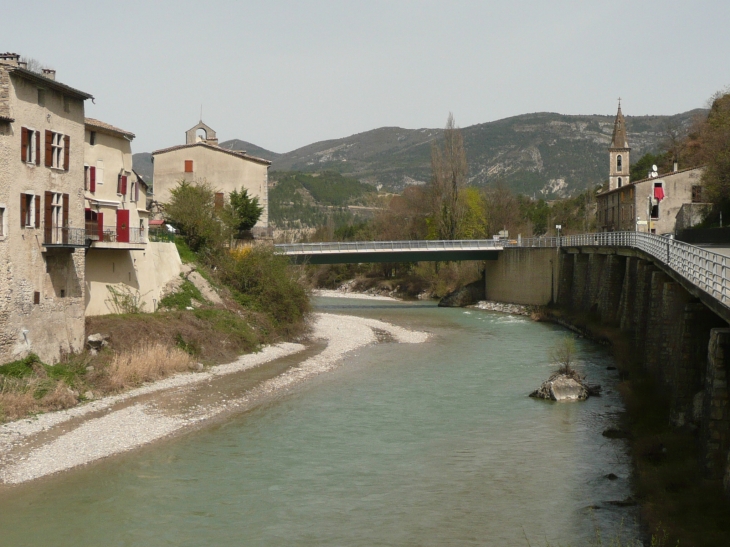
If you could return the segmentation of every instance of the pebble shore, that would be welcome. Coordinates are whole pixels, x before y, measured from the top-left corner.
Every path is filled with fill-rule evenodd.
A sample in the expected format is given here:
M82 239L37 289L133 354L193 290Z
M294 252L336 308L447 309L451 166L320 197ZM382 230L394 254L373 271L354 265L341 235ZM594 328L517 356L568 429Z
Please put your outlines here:
M533 307L524 305L503 303L490 301L481 301L471 307L484 310L495 311L516 315L530 316L533 311Z
M210 405L194 405L177 413L163 412L154 401L134 402L141 396L159 392L155 399L162 398L219 376L241 372L273 360L296 354L306 348L300 344L285 343L264 348L261 352L243 356L233 363L217 366L203 372L182 374L144 386L123 394L105 398L68 410L44 414L34 418L21 420L0 426L0 483L17 484L69 469L129 450L170 435L227 411L247 408L257 401L340 365L345 354L378 341L378 333L387 333L392 340L402 343L422 343L429 337L427 333L410 330L377 320L350 316L319 313L313 315L312 338L326 342L325 349L279 375L263 382L239 396L222 400Z

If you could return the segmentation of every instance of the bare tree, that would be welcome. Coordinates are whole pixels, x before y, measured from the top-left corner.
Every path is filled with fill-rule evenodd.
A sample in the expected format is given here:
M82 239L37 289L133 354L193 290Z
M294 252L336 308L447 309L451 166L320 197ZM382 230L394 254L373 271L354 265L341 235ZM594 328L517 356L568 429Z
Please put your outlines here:
M465 213L466 208L462 195L462 191L467 181L467 163L461 131L455 125L453 114L449 113L447 124L444 131L443 148L434 142L432 146L431 156L432 172L431 198L432 204L432 218L436 225L436 234L439 239L456 239L459 224Z
M26 57L21 57L20 62L26 63L26 68L31 71L36 73L41 74L44 68L49 68L42 63L38 60L34 58Z

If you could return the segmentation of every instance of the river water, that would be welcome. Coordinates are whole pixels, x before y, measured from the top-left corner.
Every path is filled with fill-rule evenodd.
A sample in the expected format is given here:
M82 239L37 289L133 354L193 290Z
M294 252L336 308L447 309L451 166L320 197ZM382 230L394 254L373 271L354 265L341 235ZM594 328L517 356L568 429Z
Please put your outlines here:
M495 312L438 308L433 304L317 298L320 311L373 317L433 334L424 344L399 344L386 341L347 356L339 369L312 379L254 409L181 436L66 473L0 492L0 545L61 546L111 545L178 546L433 546L586 545L600 528L605 537L615 535L622 525L629 538L635 531L635 509L609 503L630 497L629 464L622 441L605 439L600 432L614 424L622 406L616 390L617 376L606 348L579 339L579 369L606 389L604 396L581 403L551 403L526 397L552 371L546 352L566 331L555 326Z

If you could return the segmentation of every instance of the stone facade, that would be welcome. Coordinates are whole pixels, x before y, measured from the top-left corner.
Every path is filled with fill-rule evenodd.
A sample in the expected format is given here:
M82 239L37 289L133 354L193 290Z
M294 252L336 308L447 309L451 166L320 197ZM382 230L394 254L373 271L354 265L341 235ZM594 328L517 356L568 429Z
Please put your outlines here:
M207 181L219 193L226 196L234 190L240 191L246 188L250 197L258 197L259 204L264 210L254 230L262 231L268 229L268 168L272 162L238 151L228 150L217 145L217 138L209 127L201 122L186 133L186 144L153 152L154 171L153 178L156 201L163 204L170 200L170 191L183 179L190 181ZM205 136L196 141L196 133L199 129L205 131Z
M14 360L33 352L46 362L55 363L63 353L81 350L84 344L85 255L83 245L84 213L83 179L84 101L92 96L20 67L17 54L0 55L0 133L0 212L2 227L0 238L0 363Z

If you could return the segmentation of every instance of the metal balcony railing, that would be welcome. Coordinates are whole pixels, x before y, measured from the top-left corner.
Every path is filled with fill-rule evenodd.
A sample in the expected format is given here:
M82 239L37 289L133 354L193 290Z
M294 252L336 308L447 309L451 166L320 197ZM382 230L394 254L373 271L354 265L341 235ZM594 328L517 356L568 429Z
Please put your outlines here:
M119 229L115 226L106 226L100 227L92 222L86 222L86 230L87 238L92 242L123 243L130 243L134 244L147 243L146 233L143 229L137 228L128 228L124 230Z
M43 236L43 242L45 246L66 247L84 247L86 244L86 230L83 228L61 227L44 227Z

